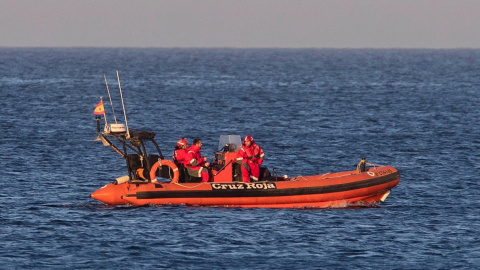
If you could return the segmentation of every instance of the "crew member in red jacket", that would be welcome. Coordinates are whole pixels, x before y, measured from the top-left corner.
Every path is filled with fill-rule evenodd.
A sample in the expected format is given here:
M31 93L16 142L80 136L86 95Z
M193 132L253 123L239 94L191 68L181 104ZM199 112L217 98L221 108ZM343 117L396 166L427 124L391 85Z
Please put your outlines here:
M209 167L210 163L206 162L207 158L201 156L201 151L202 143L201 139L197 138L193 140L192 146L188 150L185 162L187 166L187 170L190 175L196 177L200 177L202 178L201 182L209 182L209 173L207 168Z
M252 136L248 135L244 138L244 142L242 144L242 148L238 151L237 156L237 163L241 164L241 167L243 182L249 182L250 179L254 182L258 181L260 174L260 167L263 162L264 157L264 153L261 147L255 143Z
M172 156L174 162L177 166L181 165L186 166L185 163L186 158L187 154L187 150L188 144L187 140L185 138L181 138L181 139L177 141L177 144L175 148L174 152Z

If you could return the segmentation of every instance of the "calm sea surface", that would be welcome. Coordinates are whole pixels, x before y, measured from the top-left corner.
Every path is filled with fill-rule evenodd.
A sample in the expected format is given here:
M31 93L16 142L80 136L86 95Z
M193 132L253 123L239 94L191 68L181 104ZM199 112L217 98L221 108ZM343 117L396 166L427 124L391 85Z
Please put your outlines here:
M480 266L480 148L480 50L377 50L185 49L30 49L0 48L0 163L2 170L0 196L0 269L474 269ZM363 155L370 163L390 165L400 169L402 179L385 203L373 208L321 209L250 209L189 207L183 206L111 207L90 199L89 194L126 172L125 163L114 151L94 141L96 124L92 112L101 95L108 101L103 72L107 75L117 118L123 120L115 70L119 70L129 127L154 131L165 156L170 156L176 141L181 137L204 139L203 154L212 158L221 134L252 135L266 152L265 166L291 176L317 174L353 169ZM105 102L109 120L113 119L110 104Z

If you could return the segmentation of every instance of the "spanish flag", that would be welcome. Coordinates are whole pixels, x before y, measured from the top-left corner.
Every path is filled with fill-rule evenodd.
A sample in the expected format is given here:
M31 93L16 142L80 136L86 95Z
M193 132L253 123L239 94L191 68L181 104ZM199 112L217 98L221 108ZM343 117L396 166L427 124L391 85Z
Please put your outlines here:
M99 102L96 106L95 110L93 112L94 115L101 115L105 114L103 102L102 100L101 102Z

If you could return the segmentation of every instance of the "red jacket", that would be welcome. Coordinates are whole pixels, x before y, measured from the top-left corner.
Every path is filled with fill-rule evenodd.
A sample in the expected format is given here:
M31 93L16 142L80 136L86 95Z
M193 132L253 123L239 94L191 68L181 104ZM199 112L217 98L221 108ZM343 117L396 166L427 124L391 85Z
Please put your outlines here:
M254 142L252 142L249 148L243 142L242 147L238 152L237 155L237 161L241 161L243 163L256 163L260 165L263 163L264 153L261 147Z
M178 149L176 149L173 154L172 157L175 163L180 163L184 166L186 166L187 152L187 150L182 148Z
M186 154L185 164L192 167L203 166L204 166L205 162L205 159L202 157L201 156L200 148L198 146L194 145L192 145L189 149L188 147L187 156Z

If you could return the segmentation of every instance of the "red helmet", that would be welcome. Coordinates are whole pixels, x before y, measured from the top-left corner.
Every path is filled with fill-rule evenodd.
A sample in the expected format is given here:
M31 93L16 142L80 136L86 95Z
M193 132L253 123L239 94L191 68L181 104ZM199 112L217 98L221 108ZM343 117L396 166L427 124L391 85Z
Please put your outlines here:
M177 141L177 146L180 147L185 145L186 146L188 145L187 140L185 138L181 138L181 139Z
M245 135L244 142L248 141L253 142L254 140L252 136L251 135L247 135L246 137Z

